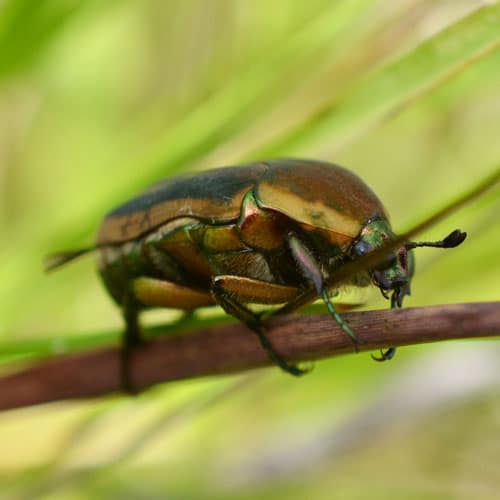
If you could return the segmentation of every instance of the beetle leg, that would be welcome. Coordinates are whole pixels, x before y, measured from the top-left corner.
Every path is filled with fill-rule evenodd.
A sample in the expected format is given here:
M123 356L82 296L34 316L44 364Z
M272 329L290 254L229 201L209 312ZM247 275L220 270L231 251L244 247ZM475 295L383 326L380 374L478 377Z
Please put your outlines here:
M321 294L321 296L330 314L335 320L341 328L353 341L355 345L355 349L357 353L357 344L360 343L360 340L343 319L341 315L339 314L329 296L328 290L324 289Z
M208 292L196 290L169 282L146 277L138 277L131 282L129 294L123 302L123 316L126 324L120 360L120 374L121 386L125 392L133 394L137 392L130 380L130 355L133 348L142 342L138 320L138 304L145 306L158 306L179 308L191 311L200 306L213 304L213 300Z
M371 355L371 356L373 360L378 362L382 362L390 360L394 357L396 350L395 346L387 349L385 351L381 349L380 352L380 356L376 356L372 354Z
M390 360L393 358L396 352L396 347L391 347L385 350L380 350L380 356L371 355L372 359L378 362L382 362ZM399 288L394 291L391 297L391 309L398 308L402 307L402 302L403 296Z
M341 328L353 341L357 352L357 345L360 341L338 312L330 298L328 291L324 284L324 280L319 265L310 251L295 234L291 233L288 237L289 246L293 256L303 275L307 280L313 284L318 294L324 301L330 314L335 320Z
M133 306L131 300L125 300L122 313L125 321L125 328L120 356L120 380L122 389L129 394L135 394L137 391L131 382L130 375L130 355L132 348L142 343L138 321L138 312L137 308Z
M301 376L310 370L305 370L287 362L276 352L265 334L265 330L259 315L255 313L246 307L236 299L231 290L239 280L239 276L220 276L215 278L212 283L212 293L216 302L229 314L235 317L241 321L248 327L257 334L259 340L263 348L267 351L269 358L283 370L288 373L295 376ZM280 286L256 280L250 280L247 278L242 278L246 281L251 281L262 286L271 285L271 288ZM279 287L283 289L288 287Z
M155 307L155 306L188 310L193 310L199 307L213 305L214 301L212 297L208 291L200 290L173 283L169 281L146 277L140 277L133 280L132 285L132 293L134 298L141 304L145 306Z
M276 284L242 276L226 275L213 277L213 284L220 288L233 297L237 297L238 301L242 303L267 304L279 304L288 302L297 296L299 289L295 287Z

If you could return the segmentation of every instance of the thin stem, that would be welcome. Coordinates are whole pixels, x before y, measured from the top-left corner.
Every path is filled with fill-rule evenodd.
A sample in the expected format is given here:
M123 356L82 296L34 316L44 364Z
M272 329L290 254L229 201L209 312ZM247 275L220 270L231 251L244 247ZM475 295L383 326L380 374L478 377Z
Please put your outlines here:
M288 362L314 360L342 354L380 349L389 346L399 346L456 339L500 336L500 301L403 309L345 313L343 318L361 340L357 347L337 323L328 315L285 316L273 318L266 333L275 348ZM204 328L186 335L173 336L169 328L169 336L132 348L130 355L130 365L135 387L143 389L157 383L201 376L232 373L270 365L270 360L254 334L241 324L235 323ZM26 369L0 378L0 409L9 409L60 400L101 396L118 391L120 387L120 347L69 355L41 362Z

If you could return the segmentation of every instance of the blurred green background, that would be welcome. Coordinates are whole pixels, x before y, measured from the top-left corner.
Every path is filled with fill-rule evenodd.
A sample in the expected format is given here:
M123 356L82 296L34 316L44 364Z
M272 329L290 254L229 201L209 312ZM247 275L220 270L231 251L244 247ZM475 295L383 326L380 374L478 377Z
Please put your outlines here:
M279 156L313 157L346 165L361 176L385 202L396 231L404 231L462 193L500 166L500 7L496 1L460 0L272 0L116 0L107 2L71 0L0 0L0 228L0 371L4 373L42 356L95 347L116 339L121 326L119 313L101 288L90 257L48 277L42 273L42 256L57 250L89 245L100 218L109 208L157 180L179 172ZM117 396L93 401L54 404L0 414L0 498L82 499L87 498L230 498L241 499L268 498L497 498L500 485L500 348L495 341L405 347L391 363L376 364L365 353L317 362L313 372L299 381L270 368L239 376L198 380L159 386L133 399ZM409 306L499 299L500 191L497 187L425 234L425 238L440 238L456 227L468 231L469 239L455 251L420 250ZM366 307L388 307L375 290ZM153 314L147 320L155 322L167 317Z

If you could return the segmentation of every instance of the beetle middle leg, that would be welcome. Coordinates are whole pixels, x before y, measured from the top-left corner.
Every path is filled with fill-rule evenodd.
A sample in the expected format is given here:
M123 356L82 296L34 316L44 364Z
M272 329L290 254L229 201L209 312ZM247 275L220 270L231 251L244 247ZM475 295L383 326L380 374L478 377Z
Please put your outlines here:
M275 304L289 300L298 293L296 288L279 285L245 277L224 275L213 278L212 293L216 301L225 311L238 319L256 333L262 346L267 352L270 359L286 372L296 376L301 376L309 371L287 362L275 351L265 333L265 329L260 316L244 306L241 302L249 302L267 304Z

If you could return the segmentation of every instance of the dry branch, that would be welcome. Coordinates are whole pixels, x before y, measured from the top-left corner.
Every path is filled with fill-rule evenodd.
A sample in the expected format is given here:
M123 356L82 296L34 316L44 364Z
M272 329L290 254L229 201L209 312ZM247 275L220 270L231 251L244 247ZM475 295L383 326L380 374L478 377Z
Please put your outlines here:
M182 335L160 338L135 349L131 357L131 378L135 387L143 389L156 383L200 376L231 373L271 364L254 334L244 326L236 323L206 328ZM399 346L455 339L500 336L500 302L490 302L349 313L342 315L363 342L357 346L359 352L390 346ZM0 409L9 409L60 400L100 396L118 391L120 387L119 372L120 349L116 347L78 354L62 356L41 362L22 371L0 378ZM355 347L350 339L328 315L292 315L274 318L269 325L268 336L276 351L290 361L314 360L354 352Z

